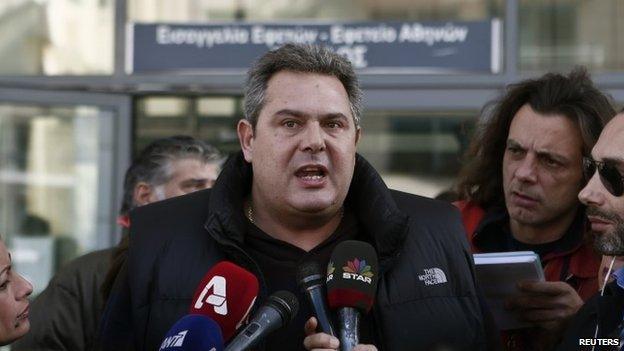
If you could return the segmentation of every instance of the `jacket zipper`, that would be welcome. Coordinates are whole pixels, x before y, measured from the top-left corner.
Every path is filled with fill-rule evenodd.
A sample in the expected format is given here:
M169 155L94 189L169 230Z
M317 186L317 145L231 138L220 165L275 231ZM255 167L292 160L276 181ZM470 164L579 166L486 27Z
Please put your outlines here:
M249 265L259 279L260 290L253 307L248 316L249 317L255 313L260 305L258 301L266 299L268 292L268 287L266 286L266 282L258 264L254 261L252 257L233 241L233 240L225 238L220 238L208 228L208 222L204 226L204 227L217 243L224 247L226 251L238 251L238 255L234 256L241 256ZM266 349L264 342L261 342L255 350L262 351ZM233 249L235 250L228 250L228 248Z

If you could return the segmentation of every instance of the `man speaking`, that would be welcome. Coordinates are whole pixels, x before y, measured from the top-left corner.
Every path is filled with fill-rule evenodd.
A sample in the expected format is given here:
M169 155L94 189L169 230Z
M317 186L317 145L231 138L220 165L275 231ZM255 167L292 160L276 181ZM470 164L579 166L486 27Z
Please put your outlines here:
M131 320L130 343L137 350L156 350L168 329L188 310L192 295L205 272L219 261L228 260L250 271L259 279L260 291L254 309L261 305L272 292L286 289L296 294L301 306L290 324L265 338L260 348L269 350L339 349L338 339L316 332L311 307L297 284L298 266L310 260L325 268L336 245L347 240L365 241L374 246L379 262L378 287L373 307L360 321L360 345L355 349L372 350L430 350L434 349L477 350L485 348L484 314L477 295L471 258L458 213L451 205L388 189L372 166L355 152L361 134L361 91L351 64L344 58L322 47L288 44L262 56L249 72L245 90L245 118L236 126L242 151L229 159L213 189L139 208L131 214L132 228L127 274L116 287L129 292L131 304L128 312L109 302L106 325L114 325L116 319ZM367 268L355 256L353 269L363 271ZM105 330L102 335L113 338L115 334Z

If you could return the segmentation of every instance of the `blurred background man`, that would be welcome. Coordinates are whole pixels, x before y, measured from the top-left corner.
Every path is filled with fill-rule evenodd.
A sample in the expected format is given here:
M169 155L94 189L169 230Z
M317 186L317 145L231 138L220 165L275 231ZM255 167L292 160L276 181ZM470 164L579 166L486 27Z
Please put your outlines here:
M469 162L461 172L458 189L462 200L458 203L473 252L534 251L539 255L547 282L521 283L518 297L508 302L509 308L515 310L523 319L532 323L535 328L507 333L503 339L508 349L546 349L555 342L565 323L598 288L597 275L600 260L586 239L585 230L586 216L576 196L583 185L582 156L588 156L604 125L615 113L609 99L596 88L585 71L578 69L565 76L558 74L547 74L538 79L528 80L509 86L502 98L494 102L491 112L475 136L468 154Z
M217 149L208 144L187 136L175 136L154 141L141 152L127 171L124 180L124 196L118 222L125 229L122 241L115 247L93 252L75 259L58 272L47 287L32 303L30 315L32 328L30 333L13 346L13 350L88 350L92 349L104 302L112 281L116 275L118 268L125 258L127 244L128 212L136 207L199 190L209 188L213 185L220 171L221 155Z

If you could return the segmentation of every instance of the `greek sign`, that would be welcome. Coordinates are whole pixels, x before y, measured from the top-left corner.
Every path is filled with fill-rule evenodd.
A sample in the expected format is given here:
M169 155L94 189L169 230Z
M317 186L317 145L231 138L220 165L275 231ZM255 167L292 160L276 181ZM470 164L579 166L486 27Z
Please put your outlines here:
M500 69L501 25L498 18L484 21L464 22L363 22L320 24L268 23L237 23L195 25L158 23L148 24L132 23L128 25L126 69L127 73L171 72L196 73L215 71L237 73L246 71L254 60L267 51L288 43L314 44L327 46L348 58L357 69L364 73L444 73L477 72L498 73Z

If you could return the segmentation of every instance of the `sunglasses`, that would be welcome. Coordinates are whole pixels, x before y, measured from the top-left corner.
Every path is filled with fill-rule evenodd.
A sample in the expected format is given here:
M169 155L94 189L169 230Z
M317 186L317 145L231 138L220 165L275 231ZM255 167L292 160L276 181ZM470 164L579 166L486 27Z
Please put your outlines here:
M608 191L614 196L618 197L624 195L624 178L615 167L613 164L603 162L594 160L588 157L583 157L583 171L586 181L589 181L596 171L598 170L601 182Z

